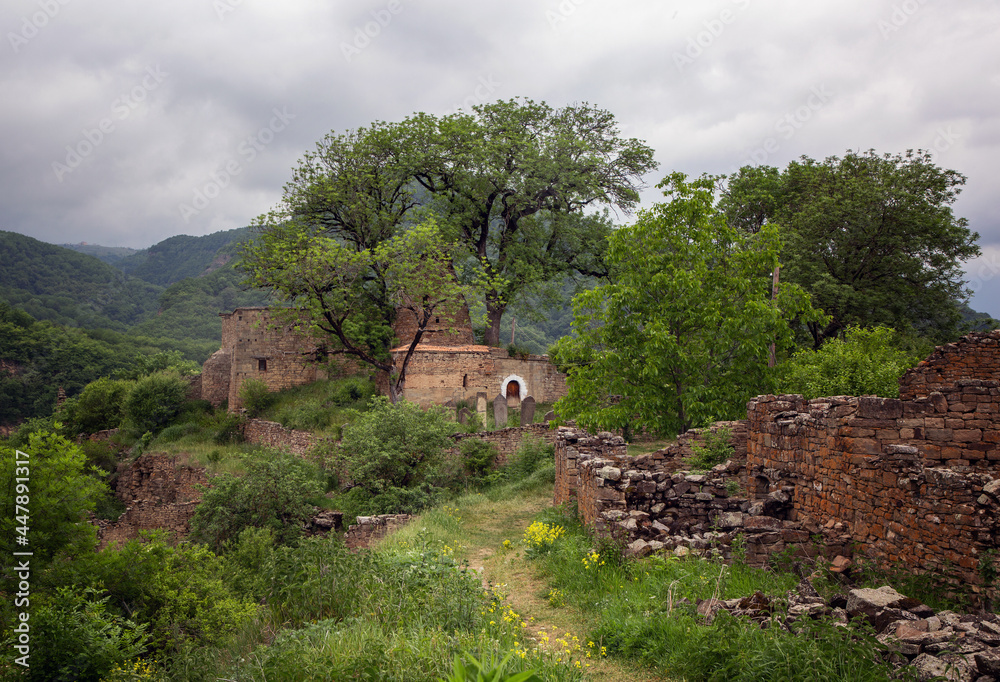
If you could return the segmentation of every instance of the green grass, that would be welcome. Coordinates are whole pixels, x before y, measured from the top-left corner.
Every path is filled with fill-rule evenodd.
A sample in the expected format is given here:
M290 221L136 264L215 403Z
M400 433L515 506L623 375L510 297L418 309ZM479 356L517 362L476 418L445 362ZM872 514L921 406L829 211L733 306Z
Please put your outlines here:
M351 420L352 411L363 411L371 397L378 393L374 383L363 377L350 377L342 379L323 380L292 388L273 394L270 405L261 416L265 419L278 422L287 428L312 431L318 436L339 438L342 427Z

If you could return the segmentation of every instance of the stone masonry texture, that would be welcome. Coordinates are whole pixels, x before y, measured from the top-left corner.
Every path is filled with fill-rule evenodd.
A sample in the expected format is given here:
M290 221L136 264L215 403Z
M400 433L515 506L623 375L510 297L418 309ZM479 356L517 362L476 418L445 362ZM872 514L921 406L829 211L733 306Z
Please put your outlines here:
M716 551L729 556L737 546L751 563L761 564L783 550L806 554L843 555L889 567L931 573L952 584L982 585L978 564L986 551L998 548L1000 537L1000 330L968 335L939 349L900 379L900 399L838 396L806 400L800 395L760 395L749 402L746 422L711 426L730 428L734 457L708 472L691 472L684 461L692 442L704 437L704 430L682 435L676 444L650 455L627 457L623 441L608 432L594 436L569 427L560 429L556 445L556 504L576 500L582 518L603 534L624 533L634 554L665 549L678 553Z

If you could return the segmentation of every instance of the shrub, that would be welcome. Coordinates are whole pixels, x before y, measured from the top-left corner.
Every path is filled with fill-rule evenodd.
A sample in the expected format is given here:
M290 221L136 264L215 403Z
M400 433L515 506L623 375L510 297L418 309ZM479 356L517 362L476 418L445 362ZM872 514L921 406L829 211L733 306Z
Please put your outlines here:
M119 428L122 421L125 401L133 386L133 382L106 378L100 378L86 386L77 398L71 417L66 425L75 433L93 433L102 430Z
M888 398L898 398L898 382L902 375L920 359L896 347L897 335L893 329L883 326L867 329L852 326L846 330L844 339L830 339L820 349L800 351L780 366L780 393L801 393L808 399L824 396L841 395L875 395Z
M474 438L466 438L461 441L459 447L464 467L467 472L471 477L480 478L486 475L493 467L497 454L497 449L494 444Z
M176 417L183 405L188 388L187 382L175 373L162 372L147 376L137 381L130 391L124 403L124 414L133 430L138 433L158 431Z
M31 655L28 679L55 682L61 680L97 680L146 650L147 640L146 627L120 617L108 610L109 595L99 599L97 590L62 587L57 590L53 598L44 600L31 615Z
M512 481L518 481L526 479L545 465L553 461L554 457L554 446L546 443L542 439L529 436L525 436L516 452L505 464L501 469L506 479Z
M455 426L440 408L433 407L425 411L415 404L403 400L393 406L385 397L379 396L371 399L368 412L356 413L354 421L343 427L342 455L350 480L374 496L393 488L411 488L423 483L433 467L439 464L445 451L452 443L450 436Z
M704 445L692 443L691 448L693 453L687 460L687 464L694 469L709 469L730 459L736 449L731 443L731 428L721 428L715 431L708 431L704 437Z
M248 416L253 417L258 417L274 403L275 399L269 388L265 382L258 379L250 378L243 381L239 389L239 396L243 406Z
M266 528L272 530L276 543L285 544L295 543L301 534L302 524L312 516L313 507L308 500L322 494L324 487L315 466L294 455L275 451L266 451L243 455L243 461L246 471L242 477L226 473L214 477L191 521L191 538L206 543L216 552L223 551L228 541L235 540L247 527Z

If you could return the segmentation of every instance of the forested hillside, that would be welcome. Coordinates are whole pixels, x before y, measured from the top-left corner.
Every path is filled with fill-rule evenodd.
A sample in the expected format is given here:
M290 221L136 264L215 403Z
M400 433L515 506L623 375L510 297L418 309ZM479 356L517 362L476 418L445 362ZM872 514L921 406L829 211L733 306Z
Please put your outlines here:
M68 326L124 331L155 313L161 287L129 276L94 257L15 233L0 231L0 299L27 312L35 318Z
M180 235L167 239L114 263L121 271L150 283L165 286L190 277L198 277L230 260L234 251L230 249L220 254L220 249L224 249L234 242L242 241L249 233L249 228L239 228L232 230L219 232L200 237Z
M93 256L106 263L110 264L114 264L124 258L139 253L140 250L127 247L111 247L85 243L76 244L59 244L58 246L76 251L84 254Z

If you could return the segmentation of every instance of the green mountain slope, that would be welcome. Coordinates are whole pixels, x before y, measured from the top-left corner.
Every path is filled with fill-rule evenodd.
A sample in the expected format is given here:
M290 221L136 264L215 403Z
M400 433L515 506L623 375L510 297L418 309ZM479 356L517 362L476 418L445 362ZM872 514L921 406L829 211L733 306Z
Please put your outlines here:
M161 287L133 278L92 256L50 244L16 233L0 231L0 299L27 312L35 318L75 327L102 328L123 331L151 316L155 311Z
M232 251L226 251L220 255L220 250L249 236L249 228L240 228L232 230L223 231L200 237L181 235L166 239L144 250L116 261L114 265L123 272L153 284L166 286L189 277L197 277L228 262L222 256L232 256Z
M58 246L89 255L93 256L108 264L113 264L126 257L139 253L140 250L127 247L111 247L84 243L82 242L78 244L59 244Z

